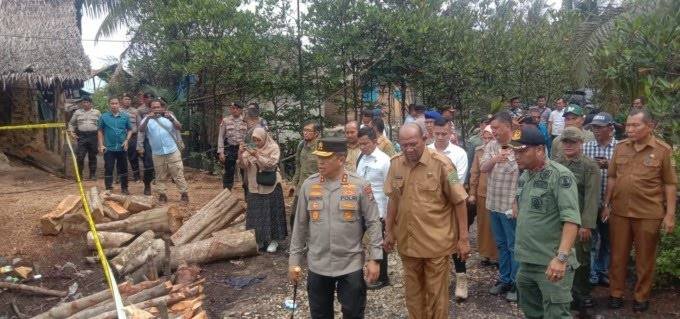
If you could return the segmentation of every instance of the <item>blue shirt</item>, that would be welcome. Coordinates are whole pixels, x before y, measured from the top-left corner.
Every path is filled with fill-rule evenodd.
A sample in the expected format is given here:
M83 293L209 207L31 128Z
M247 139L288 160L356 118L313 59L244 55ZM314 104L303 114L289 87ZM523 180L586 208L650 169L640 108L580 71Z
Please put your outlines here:
M147 123L146 128L146 136L148 139L153 155L164 155L171 154L178 150L175 140L170 132L176 133L173 122L164 117L154 118L146 118Z
M106 112L101 117L99 124L99 129L103 131L104 139L104 145L107 151L123 151L122 145L127 136L127 131L132 129L127 113L119 112L115 115L110 112Z

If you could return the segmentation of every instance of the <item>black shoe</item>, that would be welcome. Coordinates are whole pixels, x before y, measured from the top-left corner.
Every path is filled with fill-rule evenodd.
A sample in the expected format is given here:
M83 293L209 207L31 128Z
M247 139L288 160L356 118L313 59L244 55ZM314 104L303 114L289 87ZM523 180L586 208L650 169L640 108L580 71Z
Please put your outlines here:
M504 294L511 290L512 286L511 284L500 282L502 281L497 281L496 283L489 291L490 294L495 295Z
M182 193L181 196L180 201L186 204L190 203L189 202L189 200L188 193Z
M123 189L121 192L122 195L130 195L130 194L128 190L129 189Z
M481 261L481 265L487 267L493 266L499 264L496 262L494 262L487 258L485 258Z
M389 282L387 282L377 281L377 282L370 284L367 285L367 289L370 290L378 290L384 287L389 285Z
M113 187L106 187L105 190L108 191L113 191Z
M163 194L160 194L158 198L158 200L159 204L163 204L167 203L168 200L167 195Z
M634 312L644 312L648 310L649 308L649 301L640 302L634 301L632 307Z
M151 194L151 188L149 186L145 186L144 189L143 194L147 196L150 196Z
M624 306L624 302L623 298L609 297L609 301L608 304L610 309L619 309L623 307Z
M96 180L96 175L97 174L93 173L89 175L87 179L87 180L94 181Z

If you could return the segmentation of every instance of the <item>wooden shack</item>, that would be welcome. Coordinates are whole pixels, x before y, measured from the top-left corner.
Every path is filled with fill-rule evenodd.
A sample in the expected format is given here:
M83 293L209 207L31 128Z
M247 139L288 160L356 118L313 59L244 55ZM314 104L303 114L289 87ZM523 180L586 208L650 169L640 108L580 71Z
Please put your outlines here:
M0 126L25 124L65 122L65 107L69 104L69 100L76 97L83 83L90 75L90 63L83 49L79 24L80 17L75 0L1 0L0 5L0 89ZM63 136L59 129L33 129L26 130L0 131L0 150L9 156L26 162L48 171L56 173L63 172L65 159Z

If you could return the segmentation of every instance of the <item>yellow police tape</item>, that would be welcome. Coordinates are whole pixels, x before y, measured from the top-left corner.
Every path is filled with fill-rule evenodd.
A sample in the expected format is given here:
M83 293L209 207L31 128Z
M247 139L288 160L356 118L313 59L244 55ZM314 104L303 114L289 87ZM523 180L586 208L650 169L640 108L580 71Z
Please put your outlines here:
M39 124L18 125L0 126L0 131L5 130L13 130L34 129L55 128L65 128L67 124L63 123L43 123Z
M102 247L92 216L88 200L81 179L75 154L68 134L64 131L66 142L70 152L77 183L90 230L93 236L98 256L106 279L110 290L114 298L114 302L116 309L117 315L119 319L125 319L126 315L116 281ZM43 129L46 128L66 128L65 123L43 123L39 124L16 125L4 126L0 126L0 131L7 130Z

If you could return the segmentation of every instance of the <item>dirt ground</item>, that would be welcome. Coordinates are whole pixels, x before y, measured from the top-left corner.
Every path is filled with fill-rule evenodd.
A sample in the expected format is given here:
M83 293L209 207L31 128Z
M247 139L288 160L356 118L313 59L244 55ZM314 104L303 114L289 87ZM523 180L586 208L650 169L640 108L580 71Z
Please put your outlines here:
M83 257L91 254L85 246L84 234L75 235L41 236L38 223L39 217L53 208L66 194L78 194L75 182L55 177L38 170L13 163L14 167L11 172L0 174L0 267L12 263L32 267L43 276L42 280L27 283L57 290L67 290L77 284L77 293L84 295L105 289L106 285L99 267L84 263ZM210 318L288 318L291 312L283 307L285 299L292 299L292 286L287 283L287 243L283 243L283 248L274 254L264 254L247 259L218 262L202 266L202 274L207 280L205 286L206 300L204 304ZM470 298L464 303L451 302L451 316L457 318L523 318L516 306L486 292L493 283L497 272L493 267L481 267L477 253L468 262L468 272L470 279ZM389 264L389 271L392 285L377 291L369 291L365 318L408 318L402 293L404 289L401 264L396 255L391 254ZM680 308L676 304L680 289L655 289L652 296L652 309L644 315L635 315L630 311L630 301L622 311L611 311L606 308L607 289L598 286L594 293L597 304L594 318L680 318ZM18 318L14 308L29 316L43 312L59 302L59 298L26 295L8 291L0 291L0 318ZM185 210L196 210L221 190L221 178L189 169L186 174L190 185L191 204L179 207ZM232 288L226 281L231 277L259 277L262 281L241 289ZM298 291L299 307L295 314L295 318L309 318L306 291L303 283ZM129 190L134 194L141 194L143 184L132 183ZM170 202L178 202L179 194L170 186ZM86 187L96 186L103 187L103 180L85 182ZM475 233L472 237L474 248Z

